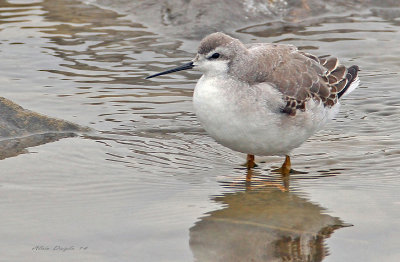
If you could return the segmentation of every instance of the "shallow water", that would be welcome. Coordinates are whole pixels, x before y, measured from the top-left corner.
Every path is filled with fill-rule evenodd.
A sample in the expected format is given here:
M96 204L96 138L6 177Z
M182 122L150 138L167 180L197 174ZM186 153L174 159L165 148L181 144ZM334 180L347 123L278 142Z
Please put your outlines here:
M330 54L338 56L345 65L356 64L360 66L361 87L343 100L341 111L336 120L293 152L292 165L301 172L285 180L271 171L284 161L279 157L262 158L258 168L253 173L253 184L245 184L246 171L240 166L245 157L216 144L202 129L193 113L191 102L192 91L199 74L195 72L186 72L144 81L145 76L191 59L198 45L195 41L171 39L150 30L128 16L80 2L59 0L37 1L0 1L0 45L1 95L31 110L93 128L93 133L30 148L28 153L0 160L0 244L3 261L251 261L395 261L400 261L400 227L399 164L400 62L400 10L379 9L311 19L300 26L283 26L278 22L236 29L237 36L247 42L277 42L294 44L317 55ZM286 186L290 192L282 192Z

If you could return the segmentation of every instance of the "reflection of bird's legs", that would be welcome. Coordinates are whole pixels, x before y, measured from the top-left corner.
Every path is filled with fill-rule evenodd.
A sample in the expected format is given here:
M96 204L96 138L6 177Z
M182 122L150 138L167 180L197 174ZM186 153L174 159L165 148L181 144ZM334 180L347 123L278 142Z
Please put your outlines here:
M302 0L302 7L307 10L309 11L310 9L308 2L308 0Z
M290 176L287 174L282 174L282 181L284 190L281 191L289 192L290 180Z
M250 169L248 169L246 175L246 190L251 190L251 179L253 175L253 171Z
M255 163L255 156L250 154L247 154L247 157L246 164L245 164L248 170L257 166Z
M291 165L290 156L286 155L285 160L281 168L277 170L280 172L284 175L288 175L290 173L291 169Z
M259 180L253 181L254 183L255 181L255 185L252 185L252 179L253 175L254 174L252 169L248 169L246 175L246 183L245 181L246 190L250 190L262 187L273 187L277 188L283 192L288 192L289 190L289 176L287 175L282 175L282 177L283 187L281 183L266 181Z

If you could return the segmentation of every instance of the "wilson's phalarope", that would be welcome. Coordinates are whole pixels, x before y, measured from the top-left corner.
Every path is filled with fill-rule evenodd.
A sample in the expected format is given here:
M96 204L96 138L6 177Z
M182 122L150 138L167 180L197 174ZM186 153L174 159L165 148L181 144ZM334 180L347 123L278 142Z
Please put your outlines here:
M255 166L254 155L285 155L286 159L280 170L284 173L289 173L291 168L289 153L295 148L299 146L337 114L340 105L339 99L350 93L359 85L358 66L354 65L348 68L340 64L337 58L329 56L319 57L298 50L295 46L289 45L268 43L242 44L239 40L219 32L208 35L202 40L195 58L190 62L169 70L146 77L149 78L192 68L200 70L203 74L196 85L193 97L194 109L198 119L210 136L223 145L233 150L248 154L246 166L250 169Z

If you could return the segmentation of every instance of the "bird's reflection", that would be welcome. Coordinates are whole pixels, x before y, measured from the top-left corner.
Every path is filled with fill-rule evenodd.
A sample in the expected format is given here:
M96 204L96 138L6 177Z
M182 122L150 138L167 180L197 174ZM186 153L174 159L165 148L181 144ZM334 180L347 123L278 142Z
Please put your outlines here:
M275 181L263 181L253 186L248 179L242 183L234 183L229 186L237 188L237 192L229 193L213 198L213 200L226 206L222 209L210 212L190 229L190 245L196 261L202 262L209 261L308 261L322 261L328 253L324 240L329 237L334 230L346 226L339 218L324 214L324 208L312 203L307 199L289 191L289 177L283 176L280 184ZM254 174L248 174L248 178Z

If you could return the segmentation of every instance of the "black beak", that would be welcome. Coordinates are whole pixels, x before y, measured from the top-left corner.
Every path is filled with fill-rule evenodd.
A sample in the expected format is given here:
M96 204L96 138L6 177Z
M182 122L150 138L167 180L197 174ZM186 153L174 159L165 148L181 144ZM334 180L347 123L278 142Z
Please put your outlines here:
M184 70L188 69L192 69L194 67L193 62L189 62L175 68L170 69L162 72L151 75L145 78L147 79L152 78L158 76L167 74Z

